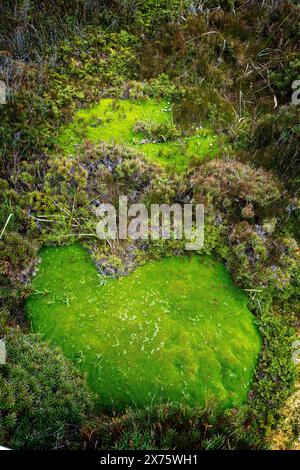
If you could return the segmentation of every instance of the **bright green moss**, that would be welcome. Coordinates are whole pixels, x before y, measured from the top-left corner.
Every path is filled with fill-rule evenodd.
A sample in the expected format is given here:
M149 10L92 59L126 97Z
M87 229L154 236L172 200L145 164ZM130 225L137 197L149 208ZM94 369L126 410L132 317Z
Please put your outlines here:
M102 141L128 145L140 151L150 160L176 171L180 171L184 169L192 158L201 160L209 156L214 157L219 149L215 134L207 129L196 129L193 137L182 137L174 141L151 143L140 143L144 140L143 133L134 133L134 128L137 122L142 121L156 124L166 122L172 123L172 113L170 105L167 101L157 101L153 99L136 101L132 100L120 100L104 99L96 106L77 112L72 123L64 128L57 140L57 144L67 153L74 154L74 146L80 144L85 140L89 140L94 143L98 143Z
M236 288L224 266L209 257L174 257L149 263L126 277L106 280L99 276L87 251L78 245L59 248L46 248L41 251L41 261L39 273L34 279L35 293L27 300L26 309L33 329L62 347L67 357L73 358L87 374L90 386L98 395L101 406L121 408L131 404L141 406L162 401L173 401L186 402L192 405L204 405L206 400L213 397L226 406L231 406L246 400L261 345L260 338L251 313L247 308L247 301L243 292Z

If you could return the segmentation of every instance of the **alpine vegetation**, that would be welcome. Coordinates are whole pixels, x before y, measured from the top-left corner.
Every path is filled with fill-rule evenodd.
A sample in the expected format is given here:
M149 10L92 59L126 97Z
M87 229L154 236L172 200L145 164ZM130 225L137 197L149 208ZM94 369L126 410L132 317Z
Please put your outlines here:
M300 6L298 1L252 0L70 0L9 0L0 3L0 448L31 450L102 450L113 464L113 451L153 450L154 460L162 449L181 458L201 450L300 450L299 346L300 328L300 169L299 80ZM125 463L134 467L133 453ZM82 453L86 461L93 454Z

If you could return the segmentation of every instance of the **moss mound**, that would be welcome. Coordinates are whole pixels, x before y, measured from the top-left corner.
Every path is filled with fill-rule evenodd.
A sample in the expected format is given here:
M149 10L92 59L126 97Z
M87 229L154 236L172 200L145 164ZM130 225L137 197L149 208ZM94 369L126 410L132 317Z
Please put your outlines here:
M7 364L0 366L0 443L13 449L34 449L38 450L53 449L59 449L69 446L73 439L78 440L80 426L86 422L86 416L93 411L93 401L84 378L64 356L59 348L53 348L46 342L41 341L40 335L24 334L16 329L11 329L6 333Z
M219 145L213 132L203 128L195 128L191 129L192 136L185 136L179 131L178 135L170 137L170 128L174 128L172 110L169 102L164 100L158 101L154 99L142 100L114 100L107 98L100 101L98 105L77 112L72 123L64 128L57 140L57 144L67 153L74 154L74 147L86 140L96 143L103 141L127 145L143 152L146 158L172 170L181 171L187 166L191 159L202 160L207 157L214 157L220 149ZM143 133L138 127L139 123L147 127L154 128L153 138L149 138L149 133ZM156 130L161 127L159 137Z
M26 308L34 331L38 331L62 347L67 357L73 358L88 375L91 388L97 392L102 407L121 409L128 405L144 406L153 403L175 401L192 405L204 405L208 399L215 398L224 408L246 401L261 345L260 337L252 315L247 308L247 300L243 292L236 288L224 266L209 257L173 257L147 264L126 277L107 280L98 275L87 251L78 245L58 248L44 248L41 253L40 271L34 280L35 293L27 300Z

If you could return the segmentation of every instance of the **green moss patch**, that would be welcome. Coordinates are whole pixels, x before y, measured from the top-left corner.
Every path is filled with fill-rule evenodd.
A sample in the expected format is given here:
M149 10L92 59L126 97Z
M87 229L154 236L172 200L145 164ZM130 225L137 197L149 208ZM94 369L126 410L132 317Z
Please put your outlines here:
M136 101L132 100L121 100L103 99L95 106L77 112L73 121L63 129L57 140L57 144L65 153L74 154L75 146L86 140L96 143L103 141L128 145L142 152L146 158L172 170L179 171L183 170L191 160L202 160L208 157L213 157L218 153L220 146L214 133L207 129L194 128L190 137L181 136L175 140L160 142L147 142L142 133L137 133L133 130L138 122L146 122L154 125L164 123L173 123L172 112L170 103L164 100L160 101L153 99Z
M210 257L173 257L151 262L135 271L128 276L117 279L107 279L99 275L87 251L77 244L66 247L44 248L41 252L41 262L39 272L33 282L35 291L27 301L26 308L33 330L41 333L56 344L61 346L66 356L74 360L87 373L90 386L97 394L102 407L121 409L128 405L142 406L162 402L173 401L202 406L212 397L226 407L233 406L246 400L261 346L261 341L253 316L247 308L247 299L243 292L235 287L225 267Z

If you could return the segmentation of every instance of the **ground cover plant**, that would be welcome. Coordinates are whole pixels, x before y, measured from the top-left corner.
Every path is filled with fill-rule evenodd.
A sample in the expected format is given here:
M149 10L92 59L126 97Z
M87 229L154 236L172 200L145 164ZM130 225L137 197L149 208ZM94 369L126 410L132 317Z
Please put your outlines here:
M0 79L7 83L7 103L0 106L0 338L7 344L7 361L0 368L0 445L21 449L299 449L299 368L293 362L299 337L300 300L299 105L294 101L299 73L299 1L207 0L144 0L90 0L62 1L12 0L0 2ZM119 196L127 194L130 203L159 204L201 203L205 205L205 243L201 250L188 258L180 240L132 241L127 240L101 241L96 236L96 209L102 201L117 206ZM157 347L140 351L129 334L136 293L137 315ZM161 391L162 384L152 374L158 363L148 361L147 354L160 359L167 382L176 384ZM143 387L127 361L130 355L148 372ZM147 308L165 327L156 332L142 315ZM168 341L161 352L155 342L166 334ZM119 371L114 379L109 372L109 363ZM115 348L111 329L121 342ZM83 331L92 341L77 337ZM151 291L141 288L144 284L153 286ZM207 399L206 391L212 391L212 400ZM106 334L104 344L100 326Z
M245 294L234 287L229 275L222 265L210 258L186 257L174 257L146 264L127 276L114 280L100 277L84 249L77 245L58 248L45 248L41 253L42 262L34 282L34 291L27 301L26 307L33 329L60 346L68 357L79 363L82 368L89 373L89 383L98 396L100 407L121 410L130 405L141 406L168 401L205 406L206 402L215 399L224 407L232 406L245 401L251 384L261 345L254 318L248 310Z
M150 99L135 100L115 100L107 98L101 100L98 105L86 110L82 110L75 114L74 119L58 137L56 143L63 149L66 154L74 154L76 147L86 140L96 143L103 141L126 145L134 148L150 160L175 171L181 171L186 168L191 160L200 161L206 158L215 156L221 148L213 131L203 128L201 122L192 130L192 136L185 136L173 123L172 105L170 101Z
M1 365L2 371L0 379L0 401L1 407L0 436L2 444L8 445L15 449L30 448L46 449L50 446L64 446L81 425L85 422L85 415L92 410L93 404L92 398L84 379L72 364L66 360L60 349L52 347L41 339L40 335L25 334L10 328L6 335L6 343L9 362L6 366Z

